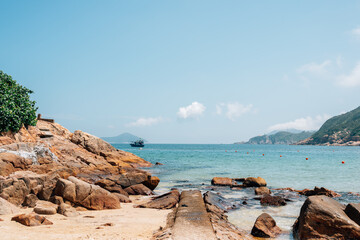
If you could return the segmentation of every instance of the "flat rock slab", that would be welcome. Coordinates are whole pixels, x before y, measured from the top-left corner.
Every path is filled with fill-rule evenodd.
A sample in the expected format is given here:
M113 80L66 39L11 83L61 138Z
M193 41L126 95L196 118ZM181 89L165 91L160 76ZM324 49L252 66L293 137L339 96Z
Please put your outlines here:
M181 193L179 205L175 217L175 222L172 231L174 240L181 240L185 239L190 240L215 240L217 239L215 234L207 212L205 206L202 196L201 192L197 190L192 190L190 191L184 191Z

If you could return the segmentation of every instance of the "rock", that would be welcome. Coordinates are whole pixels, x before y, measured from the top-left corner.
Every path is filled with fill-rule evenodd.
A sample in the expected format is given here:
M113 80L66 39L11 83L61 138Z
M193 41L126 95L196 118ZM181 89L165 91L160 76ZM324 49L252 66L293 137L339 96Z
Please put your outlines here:
M58 205L54 204L50 202L44 201L39 200L36 205L34 209L34 212L38 214L47 215L53 215L57 213L57 211Z
M262 213L256 220L251 232L252 235L256 237L267 238L274 238L281 233L281 229L277 226L275 221L269 214L265 213Z
M62 203L58 206L57 211L57 213L61 214L67 217L74 217L79 215L79 214L76 209L69 205L64 203Z
M112 193L118 193L126 196L129 197L129 195L121 186L117 185L116 186L106 187L104 188L107 190Z
M111 193L114 195L118 198L120 202L126 203L130 203L132 202L130 198L128 196L118 193Z
M152 191L148 188L142 184L136 184L124 189L129 195L153 195Z
M50 198L53 192L54 188L54 186L43 186L39 192L38 194L39 198L39 199L48 201Z
M16 213L20 211L20 209L18 207L4 199L0 197L0 215L4 215Z
M83 207L79 206L74 209L77 211L87 211L89 210Z
M8 145L14 143L15 141L9 137L5 136L0 136L0 146L4 145Z
M25 198L25 199L22 205L24 206L31 207L31 208L35 207L38 200L37 196L34 194L28 194Z
M14 221L18 222L26 226L31 226L48 225L52 225L53 223L45 218L45 217L32 213L28 214L21 214L13 217L11 220Z
M78 179L74 177L69 177L68 180L63 179L59 179L56 185L55 192L58 195L69 201L80 205L88 209L98 210L107 209L120 209L120 203L118 197L117 197L106 190L96 185L93 185Z
M24 181L16 179L16 180L11 183L13 184L3 189L2 190L0 196L1 197L14 204L18 206L19 205L20 205L24 202L25 198L30 192L30 191Z
M266 206L285 206L286 204L286 203L285 199L279 196L272 196L268 194L262 197L260 201L261 205Z
M50 199L51 202L57 205L59 205L63 203L64 203L64 201L62 197L58 196L52 196Z
M165 209L170 209L176 206L176 205L179 201L180 197L180 194L178 190L172 190L172 191L159 196L154 197L149 202L136 206L137 207L142 208L146 208Z
M155 165L165 165L159 162L156 162Z
M248 177L248 179L247 177L243 183L243 186L246 187L259 187L266 186L267 184L266 182L263 178L259 177L255 178L253 177Z
M78 130L74 132L72 136L71 141L83 147L87 150L95 154L101 155L99 154L103 152L107 152L116 151L116 149L110 144L99 138L87 133Z
M267 187L257 187L255 190L255 195L262 195L271 194L270 188L269 190Z
M204 201L205 203L210 205L214 205L224 211L226 211L234 208L234 205L223 197L220 195L209 191L205 193L204 194Z
M305 189L301 191L299 191L299 194L307 196L322 195L324 195L330 197L341 197L341 195L331 190L321 187L322 188L315 187L313 190Z
M110 187L115 185L116 184L112 181L108 179L102 179L100 180L96 182L95 181L95 185L99 185L101 187L106 189L106 187Z
M147 181L143 182L143 186L144 185L150 189L150 190L154 190L157 186L159 184L160 180L157 176L148 176L148 177Z
M225 186L232 186L234 183L233 179L226 177L214 177L211 182L212 185Z
M360 239L360 226L358 225L345 214L345 206L333 199L322 194L321 196L309 196L301 208L300 215L293 227L293 230L295 239Z
M347 205L345 209L345 212L350 219L351 219L359 225L360 225L360 203L351 203Z

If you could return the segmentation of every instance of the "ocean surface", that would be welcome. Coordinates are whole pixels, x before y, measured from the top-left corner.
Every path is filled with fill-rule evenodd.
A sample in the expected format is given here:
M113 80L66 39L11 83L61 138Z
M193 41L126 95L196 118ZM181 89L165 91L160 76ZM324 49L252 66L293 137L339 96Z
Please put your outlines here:
M113 144L116 148L133 153L154 164L158 162L165 164L146 169L162 180L154 192L160 194L166 192L175 187L182 190L195 188L204 191L214 191L220 193L234 203L238 208L228 212L229 220L240 228L250 232L257 217L263 212L267 212L276 220L277 224L285 232L278 239L293 239L291 233L292 226L299 214L301 206L306 198L292 192L275 190L277 188L293 188L299 190L307 188L324 187L339 192L343 196L336 199L342 203L355 202L360 202L360 197L352 193L360 193L360 147L316 146L270 145L214 144L148 144L143 148L133 148L126 144ZM285 207L262 207L258 200L252 199L255 197L253 188L241 190L231 190L227 187L217 187L211 186L211 178L216 177L229 177L233 178L254 177L260 176L266 180L269 188L276 194L282 195L291 200Z

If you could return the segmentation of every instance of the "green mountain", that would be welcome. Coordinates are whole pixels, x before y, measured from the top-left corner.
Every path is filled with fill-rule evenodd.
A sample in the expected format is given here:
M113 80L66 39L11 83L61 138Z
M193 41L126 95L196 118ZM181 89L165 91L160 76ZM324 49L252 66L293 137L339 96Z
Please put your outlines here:
M319 130L308 139L298 143L302 145L360 145L360 107L359 107L351 111L331 118L325 122Z
M304 131L303 132L295 133L285 131L281 131L274 134L268 135L264 135L251 138L247 143L248 144L293 144L310 137L314 132L310 132Z
M133 135L129 133L124 133L114 137L102 137L102 139L110 143L127 143L141 139L140 138L140 137ZM145 142L147 141L145 140L144 140Z

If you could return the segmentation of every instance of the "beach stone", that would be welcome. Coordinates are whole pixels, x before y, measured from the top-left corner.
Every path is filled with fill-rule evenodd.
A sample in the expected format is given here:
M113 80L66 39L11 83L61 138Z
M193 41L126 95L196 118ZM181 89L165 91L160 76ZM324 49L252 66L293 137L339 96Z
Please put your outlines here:
M54 186L46 186L44 185L41 189L38 194L39 198L39 199L48 201L50 198L53 192L54 188Z
M142 184L136 184L124 189L129 195L153 195L152 191L148 188Z
M206 204L213 205L225 211L232 209L235 207L233 204L223 197L220 195L209 191L205 193L204 194L204 201Z
M126 203L130 203L132 202L130 198L128 196L118 193L111 193L114 195L118 198L120 202Z
M34 194L28 194L25 198L25 199L22 205L24 206L31 207L31 208L35 207L38 200L38 197Z
M1 197L14 204L18 206L22 204L24 202L25 198L30 192L30 191L24 181L16 179L16 180L11 183L13 184L3 189L0 195L0 197Z
M294 225L293 230L295 239L360 239L360 226L357 224L346 215L345 210L345 206L333 199L324 195L308 197L301 208L300 215Z
M360 203L351 203L347 205L345 209L345 212L350 219L351 219L359 225L360 225Z
M48 225L52 225L53 223L44 217L33 213L29 213L31 214L21 214L13 217L11 220L14 221L18 222L26 226L31 226Z
M39 200L36 205L34 209L34 212L38 214L47 215L53 215L57 213L57 211L58 205L52 203L47 201L43 201Z
M286 204L286 202L284 198L280 196L272 196L268 194L262 197L260 201L261 205L266 206L285 206Z
M256 237L267 238L274 238L280 234L281 233L281 229L277 226L275 221L269 214L265 213L262 213L256 220L251 232L252 235Z
M233 179L226 177L214 177L211 182L212 185L223 186L232 186L234 183Z
M107 190L112 193L118 193L124 195L128 197L129 195L121 186L117 185L116 186L106 187L104 188Z
M76 198L76 191L75 184L72 182L68 180L63 179L59 179L56 184L55 190L55 194L62 197L64 199L74 202Z
M159 184L160 180L157 176L148 176L148 177L147 181L143 182L143 186L144 185L150 189L150 190L154 190L157 186Z
M69 205L64 203L62 203L58 206L57 210L57 214L58 213L67 217L74 217L79 215L79 214L76 209Z
M330 197L341 197L341 195L331 190L327 189L323 187L320 188L316 187L313 190L305 189L301 191L299 191L299 194L307 196L322 195L324 195Z
M169 192L159 196L153 197L149 202L135 206L137 207L142 208L146 208L165 209L170 209L176 206L176 205L179 201L180 197L180 194L178 190L173 190Z
M266 182L263 178L259 177L255 178L253 177L248 177L248 179L247 177L243 183L243 186L246 187L259 187L266 186L267 184Z
M262 195L271 194L270 188L269 190L267 187L258 187L256 188L255 189L255 195Z
M0 215L3 215L16 213L20 211L20 209L15 205L0 197Z
M51 202L57 205L59 205L63 203L64 203L64 201L62 197L60 196L52 196L50 199Z

